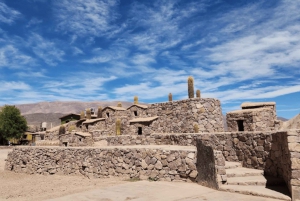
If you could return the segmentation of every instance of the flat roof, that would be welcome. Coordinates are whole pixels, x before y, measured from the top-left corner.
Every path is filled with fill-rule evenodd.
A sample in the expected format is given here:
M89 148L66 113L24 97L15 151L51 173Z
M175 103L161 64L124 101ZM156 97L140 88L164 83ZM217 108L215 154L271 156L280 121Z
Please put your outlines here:
M158 116L156 116L152 117L140 118L133 119L128 122L132 123L145 122L150 122L155 120L158 119Z
M87 120L82 123L84 124L88 124L95 123L96 122L105 120L105 118L98 118L94 119L87 119Z
M80 132L76 132L75 135L77 135L85 137L89 137L92 135L90 133Z
M238 113L248 113L260 111L265 110L270 110L270 108L252 108L254 109L239 110L238 110L227 112L227 114Z
M149 107L146 105L138 104L135 104L131 105L131 106L127 108L127 110L134 106L135 106L139 107L143 109L147 109Z
M261 107L266 106L273 106L277 104L274 102L244 102L246 103L242 103L241 106L243 108L252 107L256 107L263 106Z
M79 114L71 113L66 115L65 115L59 118L60 119L61 119L68 116L73 115L80 117L80 115Z
M122 107L112 106L108 106L104 108L103 107L102 111L108 108L109 108L113 110L121 111L125 111L126 109Z

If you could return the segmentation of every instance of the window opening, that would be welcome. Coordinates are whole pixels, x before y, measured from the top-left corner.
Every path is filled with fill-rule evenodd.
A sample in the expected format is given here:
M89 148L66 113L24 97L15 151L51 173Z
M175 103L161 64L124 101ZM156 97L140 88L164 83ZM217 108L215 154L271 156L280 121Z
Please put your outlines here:
M239 120L237 121L238 127L238 131L244 131L244 126L243 122L245 122L243 120Z
M106 113L106 114L109 119L109 113Z
M134 115L137 116L138 116L138 115L137 111L134 111Z
M142 127L138 127L138 135L142 135Z

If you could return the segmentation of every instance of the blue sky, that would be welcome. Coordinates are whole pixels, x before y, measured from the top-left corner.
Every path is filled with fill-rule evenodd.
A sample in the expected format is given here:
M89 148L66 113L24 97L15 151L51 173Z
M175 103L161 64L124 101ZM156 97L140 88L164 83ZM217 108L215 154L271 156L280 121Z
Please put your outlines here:
M167 101L168 94L172 92L174 101L187 98L187 76L192 75L195 80L195 89L200 89L203 97L211 97L221 99L223 112L238 109L241 103L247 101L277 101L277 115L290 118L300 113L300 0L263 0L259 1L241 0L196 0L144 0L21 0L0 0L0 105L30 103L43 101L72 100L86 101L103 100L116 100L133 101L133 96L138 95L140 101L150 103Z

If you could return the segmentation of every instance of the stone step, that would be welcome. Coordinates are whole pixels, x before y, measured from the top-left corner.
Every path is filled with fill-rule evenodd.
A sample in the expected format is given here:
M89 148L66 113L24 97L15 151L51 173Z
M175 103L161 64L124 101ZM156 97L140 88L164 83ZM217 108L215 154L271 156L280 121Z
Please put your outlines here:
M234 169L235 168L242 167L241 163L237 162L233 162L225 161L225 169Z
M284 185L284 183L283 179L274 177L265 177L261 175L262 176L256 176L238 177L231 177L227 178L227 182L224 184L229 185L251 185L268 186L273 186Z
M254 185L265 186L267 182L267 180L261 175L259 176L255 176L239 177L231 177L227 178L227 182L224 184L229 185Z
M263 170L252 169L248 168L238 167L239 168L230 169L226 169L227 178L232 177L238 177L255 176L260 176L264 174Z
M291 201L291 197L290 199L288 188L287 190L286 186L273 186L269 188L268 186L267 188L264 186L251 186L233 185L222 185L220 188L220 190L234 193L238 193L243 194L257 196L282 200Z

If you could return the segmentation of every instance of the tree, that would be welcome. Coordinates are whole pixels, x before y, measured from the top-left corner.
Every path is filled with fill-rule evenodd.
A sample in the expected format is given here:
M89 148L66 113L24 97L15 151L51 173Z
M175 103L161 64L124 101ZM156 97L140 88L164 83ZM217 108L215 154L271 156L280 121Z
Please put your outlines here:
M0 112L0 136L5 139L8 140L13 138L18 139L20 139L26 131L27 129L27 122L25 118L26 117L21 116L20 110L14 106L11 106L5 105Z

